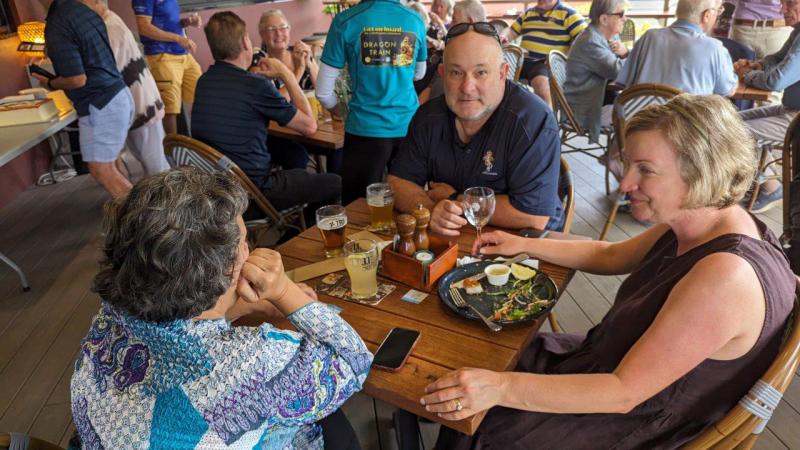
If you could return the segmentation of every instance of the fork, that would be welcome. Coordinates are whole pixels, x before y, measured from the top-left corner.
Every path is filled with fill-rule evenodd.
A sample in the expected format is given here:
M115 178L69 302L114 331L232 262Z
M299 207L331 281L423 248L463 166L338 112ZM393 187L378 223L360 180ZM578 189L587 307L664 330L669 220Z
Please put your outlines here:
M486 317L472 305L466 302L460 293L457 288L450 287L450 292L453 302L457 307L462 308L470 308L474 313L478 315L485 325L495 332L499 331L503 328L500 325L492 321Z

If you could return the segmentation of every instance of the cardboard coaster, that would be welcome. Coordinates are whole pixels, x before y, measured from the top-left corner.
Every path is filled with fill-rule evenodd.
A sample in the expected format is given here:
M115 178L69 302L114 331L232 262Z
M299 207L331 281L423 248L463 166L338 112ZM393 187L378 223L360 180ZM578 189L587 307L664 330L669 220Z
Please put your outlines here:
M349 301L370 305L377 305L390 293L397 287L391 284L381 282L381 280L378 281L378 291L376 297L371 300L362 300L352 298L351 286L349 278L345 272L337 272L326 275L316 286L315 289L318 293L322 293Z

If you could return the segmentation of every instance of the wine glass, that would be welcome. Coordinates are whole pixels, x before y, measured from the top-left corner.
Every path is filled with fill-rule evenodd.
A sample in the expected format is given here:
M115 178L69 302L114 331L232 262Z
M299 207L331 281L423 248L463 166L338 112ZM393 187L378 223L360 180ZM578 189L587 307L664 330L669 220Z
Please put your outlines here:
M480 239L482 227L488 224L495 210L495 193L491 188L485 187L470 187L464 191L463 198L463 207L465 216L468 222L476 228L478 240Z

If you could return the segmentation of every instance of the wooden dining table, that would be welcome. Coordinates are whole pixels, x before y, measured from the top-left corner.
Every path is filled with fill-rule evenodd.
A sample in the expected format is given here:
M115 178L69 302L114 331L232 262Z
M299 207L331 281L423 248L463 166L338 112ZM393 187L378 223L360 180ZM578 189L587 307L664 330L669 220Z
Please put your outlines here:
M449 372L462 367L472 367L500 371L512 370L525 349L537 333L544 317L534 321L508 326L498 332L492 332L481 322L466 319L450 311L441 301L435 291L431 293L418 305L400 299L409 290L408 286L380 277L383 281L398 286L376 306L370 306L320 294L320 301L335 304L342 308L341 317L351 324L373 353L392 328L399 327L421 331L420 339L405 365L397 373L372 369L363 388L366 394L413 413L470 435L474 433L485 416L485 412L460 421L448 421L426 411L419 401L427 385ZM285 268L289 270L324 260L325 256L320 231L315 225L277 248L282 255ZM362 231L371 223L367 202L362 198L347 206L347 235ZM573 275L573 270L540 261L540 269L551 277L562 293ZM460 257L469 254L476 232L470 227L463 227L460 235L452 240L458 243ZM305 281L313 288L320 278ZM389 241L391 235L380 236Z
M343 148L344 144L344 125L342 121L337 119L332 119L329 114L325 114L325 118L319 121L316 132L307 136L300 133L285 126L280 125L274 121L270 121L269 128L269 134L301 143L311 145L330 150L339 150Z
M755 87L749 86L740 81L735 92L731 98L745 100L764 101L768 100L773 91L760 89Z

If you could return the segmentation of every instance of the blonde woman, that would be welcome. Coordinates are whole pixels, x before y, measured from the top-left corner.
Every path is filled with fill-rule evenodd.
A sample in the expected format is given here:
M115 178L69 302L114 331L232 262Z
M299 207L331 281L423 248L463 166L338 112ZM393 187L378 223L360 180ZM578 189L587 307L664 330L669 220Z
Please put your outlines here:
M299 40L290 46L290 36L291 26L282 11L274 9L263 12L259 24L259 33L262 40L260 57L267 56L278 59L292 71L297 79L302 89L307 90L316 88L316 81L319 68L314 60L311 47ZM276 86L284 96L289 96L282 84L276 80Z
M793 302L795 281L776 237L767 227L737 204L752 183L757 164L751 137L728 99L717 96L680 96L661 106L651 106L635 116L626 129L626 169L620 188L630 194L633 217L656 224L645 232L621 242L528 239L500 232L485 233L472 248L485 254L513 255L521 252L584 272L607 275L630 274L620 287L614 303L604 319L583 337L561 333L540 333L521 358L514 373L465 368L449 373L428 386L421 400L428 410L452 421L490 409L474 437L443 428L436 449L609 448L673 448L681 446L724 415L747 392L776 356Z

